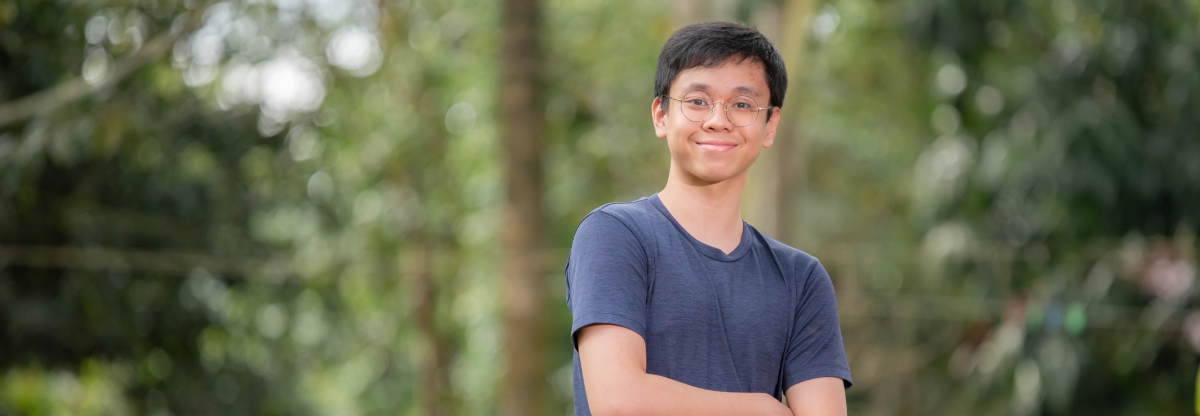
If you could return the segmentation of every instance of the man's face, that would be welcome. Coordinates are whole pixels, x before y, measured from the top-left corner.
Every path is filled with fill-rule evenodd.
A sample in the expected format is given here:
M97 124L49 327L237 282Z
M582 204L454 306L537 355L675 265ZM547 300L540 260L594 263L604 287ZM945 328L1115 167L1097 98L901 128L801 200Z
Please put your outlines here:
M681 111L682 102L659 97L653 102L652 113L656 135L667 140L673 167L687 181L699 184L720 182L744 174L763 148L771 146L779 119L777 108L762 110L750 125L738 127L730 121L723 105L718 103L708 119L700 122L692 121L685 117ZM725 102L739 95L749 96L761 107L768 107L770 97L763 67L758 61L746 60L739 62L735 59L713 68L698 67L681 71L671 84L670 97L681 98L694 91L702 91L716 101ZM670 101L667 111L662 110L660 99ZM767 111L773 112L768 122Z

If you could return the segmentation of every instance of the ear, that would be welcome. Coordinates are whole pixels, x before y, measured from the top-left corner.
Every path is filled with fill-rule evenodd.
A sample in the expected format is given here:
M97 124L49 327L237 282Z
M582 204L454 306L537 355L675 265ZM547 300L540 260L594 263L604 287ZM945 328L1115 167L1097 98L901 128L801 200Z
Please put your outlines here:
M662 97L657 97L653 100L652 107L652 119L655 129L656 136L659 138L666 138L667 134L666 119L666 112L662 108Z
M768 111L770 115L770 119L766 122L766 132L763 143L763 148L769 148L773 143L776 133L778 124L780 120L781 111L780 111L779 107L771 107Z

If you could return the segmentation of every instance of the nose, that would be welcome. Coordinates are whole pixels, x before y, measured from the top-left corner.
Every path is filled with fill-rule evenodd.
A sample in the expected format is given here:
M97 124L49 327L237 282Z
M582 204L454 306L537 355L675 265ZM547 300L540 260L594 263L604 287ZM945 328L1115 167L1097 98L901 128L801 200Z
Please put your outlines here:
M733 126L728 117L726 103L721 101L715 101L713 104L712 115L706 120L702 126L704 129L712 131L731 131Z

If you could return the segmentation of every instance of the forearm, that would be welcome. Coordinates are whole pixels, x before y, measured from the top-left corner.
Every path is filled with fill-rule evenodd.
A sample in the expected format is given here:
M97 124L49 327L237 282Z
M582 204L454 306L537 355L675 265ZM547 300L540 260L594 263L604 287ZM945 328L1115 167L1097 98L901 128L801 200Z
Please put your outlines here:
M788 408L771 396L763 393L744 393L722 392L702 389L647 372L644 340L631 330L616 325L599 324L581 328L578 342L582 375L589 409L594 416L655 416L678 415L715 416L738 415L761 416L794 416Z
M834 377L822 377L804 381L788 388L786 392L787 401L795 416L847 416L847 409L844 384L841 379Z
M772 396L762 393L721 392L703 389L657 375L643 373L630 376L621 383L612 383L594 395L592 389L588 388L589 406L595 416L642 416L675 415L718 416L732 415L775 416L792 416L791 411Z

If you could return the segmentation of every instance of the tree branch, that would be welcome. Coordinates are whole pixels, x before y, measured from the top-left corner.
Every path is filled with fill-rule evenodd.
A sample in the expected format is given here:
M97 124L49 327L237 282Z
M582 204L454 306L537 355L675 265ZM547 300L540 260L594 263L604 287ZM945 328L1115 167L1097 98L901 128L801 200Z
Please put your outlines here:
M238 258L199 253L138 250L106 247L39 246L0 245L0 264L4 267L19 267L43 269L65 269L104 272L115 270L185 275L197 266L219 274L235 276L266 276L278 280L286 279L292 271L285 256L278 255L267 258Z
M138 69L170 50L180 37L197 29L201 24L204 12L213 2L211 1L191 12L186 22L180 29L161 34L152 39L132 55L119 62L110 73L97 83L91 85L79 76L61 83L51 88L4 103L0 103L0 128L4 128L39 114L51 112L64 105L83 98L120 81Z

